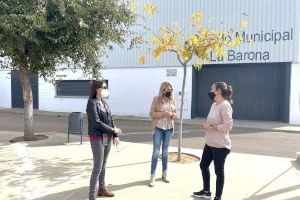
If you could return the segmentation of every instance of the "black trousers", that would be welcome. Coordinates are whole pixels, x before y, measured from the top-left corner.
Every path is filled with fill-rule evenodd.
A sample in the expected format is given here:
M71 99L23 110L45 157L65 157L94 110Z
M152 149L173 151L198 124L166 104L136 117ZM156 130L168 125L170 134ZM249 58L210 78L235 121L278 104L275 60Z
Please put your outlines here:
M230 150L226 148L217 148L211 147L206 144L203 151L202 158L200 163L200 167L202 172L203 184L203 189L206 191L210 191L210 176L209 167L212 161L214 161L215 173L217 177L216 182L216 197L221 197L222 195L224 183L224 168L225 160L227 156L230 152Z

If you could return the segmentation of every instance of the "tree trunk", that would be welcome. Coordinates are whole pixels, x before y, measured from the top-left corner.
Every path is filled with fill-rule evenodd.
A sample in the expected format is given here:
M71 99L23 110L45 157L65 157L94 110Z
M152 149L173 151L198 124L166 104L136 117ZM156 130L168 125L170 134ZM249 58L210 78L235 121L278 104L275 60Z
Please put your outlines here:
M33 101L31 83L30 85L29 71L26 69L20 69L20 77L23 90L24 110L24 140L27 141L31 141L35 139L35 137L33 127Z
M182 142L183 126L183 112L184 100L185 90L186 78L186 74L187 68L186 64L183 64L183 71L184 69L183 78L182 88L181 93L182 91L181 98L180 115L180 126L178 140L178 156L177 160L180 161L181 159L181 154Z

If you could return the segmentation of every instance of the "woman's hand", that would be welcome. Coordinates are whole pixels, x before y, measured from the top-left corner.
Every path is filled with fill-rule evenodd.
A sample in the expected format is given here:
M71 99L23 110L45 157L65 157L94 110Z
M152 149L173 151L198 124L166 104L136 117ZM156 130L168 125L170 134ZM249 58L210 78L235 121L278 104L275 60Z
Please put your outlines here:
M167 116L170 118L174 117L173 116L173 112L167 112Z
M200 128L207 130L211 129L211 125L207 123L202 123L201 125L200 123Z
M114 139L113 137L113 145L118 146L120 142L120 141L119 137L115 137Z
M173 112L164 112L163 115L163 117L170 118L174 117L173 116Z
M119 135L120 134L122 134L122 130L119 128L115 127L114 129L115 133Z

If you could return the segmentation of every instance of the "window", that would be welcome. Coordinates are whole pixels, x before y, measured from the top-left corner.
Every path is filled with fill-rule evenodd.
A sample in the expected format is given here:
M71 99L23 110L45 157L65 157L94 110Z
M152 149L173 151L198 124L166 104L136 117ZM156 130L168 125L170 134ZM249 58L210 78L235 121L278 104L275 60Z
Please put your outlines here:
M91 80L62 80L56 82L56 95L60 97L66 96L71 97L88 97L90 92L90 88ZM105 79L106 83L108 83L107 79L106 81Z

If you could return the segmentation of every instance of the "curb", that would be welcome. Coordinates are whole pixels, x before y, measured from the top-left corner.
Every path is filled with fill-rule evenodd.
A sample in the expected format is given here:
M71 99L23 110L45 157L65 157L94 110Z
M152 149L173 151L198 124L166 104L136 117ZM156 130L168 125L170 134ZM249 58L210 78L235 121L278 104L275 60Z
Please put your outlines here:
M293 128L262 128L235 124L234 127L235 128L249 129L259 131L281 132L286 133L296 133L300 134L300 130L297 126L293 131ZM35 116L40 116L61 117L68 117L69 113L70 112L52 112L48 111L34 110L33 112ZM125 116L115 116L113 117L117 120L130 121L137 121L146 123L150 123L151 119L148 117ZM6 108L0 108L0 113L22 114L24 113L23 109L14 108L10 109ZM184 120L183 123L185 125L196 125L205 120L206 119L200 119L198 120L192 120L194 121ZM179 121L175 119L175 124L179 126ZM86 113L84 113L84 117L86 120Z

